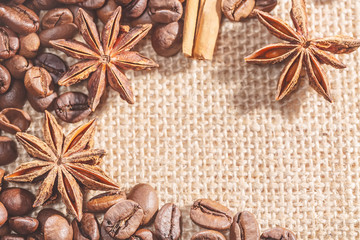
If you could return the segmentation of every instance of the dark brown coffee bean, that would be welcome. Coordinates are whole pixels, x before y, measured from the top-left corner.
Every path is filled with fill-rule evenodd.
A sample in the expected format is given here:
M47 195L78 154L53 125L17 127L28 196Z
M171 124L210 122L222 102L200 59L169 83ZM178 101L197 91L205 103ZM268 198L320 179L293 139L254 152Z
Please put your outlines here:
M0 109L11 108L22 108L26 101L26 91L23 82L20 80L12 80L10 87L6 93L0 95Z
M122 200L113 206L105 213L104 218L101 229L101 235L104 240L116 238L114 239L126 239L135 233L137 229L140 225L143 217L143 211L138 203L130 200Z
M99 240L100 236L99 225L96 218L95 218L94 214L88 213L84 213L82 218L80 222L78 222L75 218L72 223L72 224L74 236L74 240L87 240L85 239L94 240Z
M131 22L131 26L135 26L134 27L138 25L149 24L155 24L155 23L151 18L149 14L149 11L147 10L145 10L143 14L139 17L135 19L134 18Z
M11 76L8 70L4 66L0 64L0 94L2 94L6 92L9 88L11 83Z
M114 2L116 1L112 0L108 0L103 6L96 11L97 17L105 24L108 20L112 14L119 5Z
M28 214L33 208L32 206L35 199L35 197L32 193L27 190L19 188L7 188L0 193L0 202L2 202L6 208L8 212L9 215L14 216L19 216Z
M0 202L0 226L4 225L7 220L8 216L8 213L4 205Z
M157 54L167 57L172 56L179 52L180 51L182 47L183 29L183 21L177 21L179 22L174 22L164 25L163 24L156 26L153 33L151 37L152 43L152 45Z
M156 240L156 237L155 236L150 230L146 229L139 229L141 230L136 231L130 238L129 240Z
M155 189L151 186L148 184L137 184L137 185L133 187L129 194L128 193L127 199L132 200L136 202L140 205L144 212L144 217L143 217L141 225L143 225L148 224L158 210L159 204L157 193Z
M192 240L226 240L226 239L222 233L212 230L206 230L201 232L200 232L193 235L191 239Z
M75 4L83 2L85 0L56 0L57 2L65 4Z
M41 97L43 98L51 95L54 91L54 87L52 79L50 75L47 71L46 69L39 67L32 67L31 69L26 72L24 82L25 87L29 93L36 97Z
M6 27L0 27L0 59L6 59L10 58L14 56L18 50L20 45L19 39L13 31Z
M256 17L257 15L255 10L260 10L265 12L269 12L273 10L276 6L277 4L277 0L255 0L255 6L253 10L249 16L250 17Z
M19 234L23 235L27 235L35 232L37 229L39 225L39 223L37 219L30 217L13 217L9 219L9 224L12 230Z
M61 76L65 73L67 69L66 65L62 59L55 55L50 53L43 53L39 55L38 55L34 61L35 65L46 69L50 74L54 83L57 84L57 83Z
M35 12L28 8L23 5L8 6L0 3L0 22L8 26L15 32L21 34L28 34L34 32L36 32L39 28L39 18L36 14Z
M39 16L40 14L40 10L35 6L34 1L37 1L35 0L27 0L29 1L25 1L24 6L25 6L33 11Z
M5 174L5 170L1 168L0 169L0 192L2 189L4 180L3 182L3 179Z
M19 235L13 234L7 234L9 235L5 235L1 237L1 240L25 240L25 238Z
M44 237L42 233L38 231L36 232L31 234L27 236L26 240L44 240Z
M37 52L40 46L40 41L39 36L35 33L31 33L23 37L22 35L20 38L20 46L19 55L23 56L27 58L34 58L37 54Z
M155 234L159 239L160 240L170 240L168 239L176 240L180 238L181 234L181 212L179 208L174 204L170 203L167 203L160 209L156 217L154 224L155 230Z
M52 111L54 108L54 103L58 96L56 92L53 92L52 94L44 98L41 98L35 97L31 94L29 94L27 95L29 103L33 108L35 111L40 112L45 112L45 110Z
M255 216L251 213L247 211L243 211L245 212L240 212L235 215L233 219L233 222L230 228L230 240L258 240L260 237L260 231L258 223Z
M233 215L231 211L226 207L217 202L207 199L200 199L195 201L192 207L191 206L190 216L193 222L205 228L216 230L224 230L228 229L232 223L232 217Z
M24 78L26 71L33 67L32 63L29 61L24 57L20 55L16 55L11 58L5 61L4 64L5 66L8 70L13 78L22 80Z
M61 95L56 99L55 104L55 111L58 117L62 120L66 122L73 123L80 121L88 116L91 112L91 110L88 104L88 98L85 94L78 92L68 92Z
M43 17L41 21L41 26L43 30L49 29L54 27L57 26L65 24L72 23L74 19L73 20L73 15L71 11L67 8L56 8L48 11Z
M92 212L98 213L105 212L111 207L117 203L122 200L125 200L126 198L125 192L121 191L109 191L111 192L106 192L98 195L92 198L86 203L86 207L87 211Z
M248 17L253 10L255 6L255 0L223 0L221 4L221 7L222 11L227 18L232 21L238 21L243 20L243 19Z
M49 10L55 8L60 4L54 0L32 0L33 4L34 5L36 9L43 10Z
M4 131L12 134L16 134L18 132L26 131L30 125L31 123L31 119L28 113L20 109L14 108L5 108L7 109L3 109L0 113L0 129Z
M8 222L5 222L0 228L0 236L4 236L8 234L10 234L11 230L9 226Z
M123 12L124 16L130 18L136 18L141 16L145 10L147 6L147 1L149 0L132 0L129 4L124 7Z
M129 4L132 0L115 0L116 4L123 6L125 6Z
M102 7L105 3L105 0L84 0L83 2L79 3L79 6L83 8L92 9L98 9Z
M26 1L24 0L5 0L5 2L4 0L5 4L10 5L19 5L24 3Z
M63 39L70 39L74 37L78 31L77 25L73 23L69 23L67 24L59 25L52 28L41 31L39 35L40 41L42 46L47 47L51 47L52 45L48 42L52 40Z
M160 0L149 0L148 5L149 10L149 14L152 19L154 22L163 23L169 23L179 21L183 14L183 7L179 0L170 0L166 1Z
M0 136L0 165L6 165L10 163L15 161L18 156L18 154L16 144L13 140L5 136Z
M262 240L296 240L295 234L289 230L284 228L278 227L270 229L269 229L262 233L261 237L259 238Z
M79 28L79 18L76 16L78 16L78 12L80 8L78 5L69 5L68 7L72 13L74 18L74 22ZM95 14L93 10L83 9L87 13L88 13L92 20L93 19L95 18Z

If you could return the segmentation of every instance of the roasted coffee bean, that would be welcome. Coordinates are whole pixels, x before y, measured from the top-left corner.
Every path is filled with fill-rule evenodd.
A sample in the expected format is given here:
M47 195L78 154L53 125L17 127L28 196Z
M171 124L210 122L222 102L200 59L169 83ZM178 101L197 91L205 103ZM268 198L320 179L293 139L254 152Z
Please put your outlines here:
M67 24L59 25L49 29L43 30L39 35L40 41L42 46L47 47L51 47L52 45L48 42L52 40L63 39L70 39L74 37L78 31L77 25L73 23L69 23Z
M148 224L158 210L159 204L157 193L155 189L151 186L148 184L137 184L137 185L133 187L129 194L128 193L127 199L132 200L136 202L140 205L143 210L144 214L144 216L142 220L142 225Z
M130 238L129 240L156 240L156 237L155 236L150 230L146 229L139 229L141 230L136 231Z
M125 192L121 191L109 191L111 192L106 192L93 197L86 203L86 207L87 211L92 212L98 213L105 212L111 207L117 203L122 200L125 200L126 198Z
M35 197L32 193L27 190L19 188L7 188L0 193L0 202L2 202L6 208L8 212L9 215L14 216L20 216L28 214L33 208L32 206L35 199Z
M36 97L41 97L43 98L53 94L54 90L54 85L52 79L50 75L47 71L46 69L39 67L34 67L32 68L26 72L24 82L25 87L29 93Z
M254 9L250 15L248 16L251 17L256 17L257 14L256 13L254 10L259 10L263 11L268 12L272 11L276 6L277 4L277 0L255 0L255 5Z
M160 0L149 0L148 5L149 10L149 14L152 19L154 22L163 23L169 23L179 21L183 14L183 7L179 0L170 0L166 1Z
M88 98L85 94L78 92L68 92L61 95L56 99L55 104L55 111L58 117L62 120L66 122L73 123L80 121L88 116L91 112L91 110L88 104Z
M88 213L84 213L82 218L80 222L78 222L75 218L72 223L74 238L74 240L83 240L87 239L92 240L99 240L100 236L99 225L96 218L95 218L94 214Z
M1 168L0 169L0 190L1 192L3 185L2 187L3 183L3 178L5 174L5 170Z
M105 3L105 0L84 0L83 2L79 3L79 6L83 8L92 9L98 9L102 7Z
M25 238L19 235L13 234L7 234L9 235L5 235L1 237L1 240L25 240Z
M221 7L222 11L227 18L232 21L238 21L243 20L243 19L248 17L253 10L255 6L255 0L223 0L221 4Z
M52 111L54 107L54 103L58 96L56 92L53 92L52 94L44 98L41 98L35 97L31 94L28 94L27 96L30 104L36 112L45 112L45 110Z
M157 214L154 224L155 230L155 234L159 239L160 240L170 240L168 239L176 240L180 238L181 234L181 212L179 208L174 204L170 203L167 203L161 208Z
M21 34L28 34L34 32L36 32L39 28L39 18L36 14L35 12L28 8L23 5L19 5L9 6L0 3L0 22L8 26L15 32Z
M0 202L0 226L4 225L7 220L8 216L8 213L4 205Z
M40 14L40 10L35 6L34 1L37 1L35 0L27 0L29 1L25 1L24 6L25 6L33 11L39 16Z
M79 18L76 16L78 16L78 12L80 8L79 6L75 5L72 5L68 6L68 7L72 13L74 18L74 22L79 28ZM94 11L86 9L82 9L87 13L90 15L91 19L94 19L95 15Z
M7 132L12 134L16 134L16 132L19 132L26 131L30 125L31 121L31 119L28 113L20 109L14 108L5 108L7 109L3 109L0 113L0 129Z
M26 1L24 0L5 0L5 2L4 0L5 4L10 5L19 5L24 3Z
M8 70L4 66L0 64L0 94L2 94L6 92L9 88L11 83L11 76Z
M18 50L20 45L19 39L14 32L10 29L6 27L0 27L0 59L6 59L10 58L14 56Z
M151 37L152 43L152 45L157 54L167 57L172 56L179 52L180 51L182 47L183 29L183 21L179 21L177 22L173 22L165 25L163 24L156 26L156 27Z
M43 30L49 29L60 25L71 23L73 22L73 15L71 11L67 8L56 8L48 11L43 17L41 21L41 26Z
M128 5L132 0L115 0L115 3L119 5L124 6Z
M193 235L191 239L192 240L226 240L226 239L222 233L212 230L206 230L201 232L200 232Z
M145 10L147 6L147 1L149 0L132 0L129 4L124 7L123 12L124 16L130 18L136 18L141 16Z
M284 228L278 227L270 229L269 229L262 233L261 237L259 238L262 240L296 240L295 234L289 230Z
M16 55L11 58L5 61L4 64L5 66L8 70L13 78L18 79L23 79L25 75L26 71L33 67L33 64L24 57L20 55Z
M101 229L101 235L104 240L109 240L114 238L117 239L126 239L131 237L135 233L137 229L140 225L143 218L143 211L138 203L130 200L122 200L113 206L105 213Z
M0 236L4 236L8 234L10 234L11 230L9 226L8 222L5 222L0 228Z
M0 95L0 109L11 108L22 108L26 101L26 91L23 82L20 80L12 80L10 87L6 93Z
M149 14L149 11L147 10L145 10L143 14L139 17L135 19L134 18L131 22L131 26L135 26L134 27L138 25L149 24L154 24L154 22L151 18Z
M20 46L19 55L23 56L27 58L34 58L37 54L37 52L40 46L40 41L39 36L35 33L31 33L23 37L22 35L20 38Z
M44 237L42 233L38 231L35 231L37 232L31 234L27 236L26 240L44 240Z
M258 240L260 237L260 231L258 223L255 216L251 213L247 211L243 211L245 212L240 212L235 215L233 219L233 222L230 228L230 240Z
M115 0L108 0L101 8L96 11L97 17L105 24L108 20L112 14L119 5L115 3Z
M52 209L46 208L48 209L43 209L38 213L37 220L39 221L41 228L41 230L44 236L44 239L55 240L61 239L64 240L72 240L73 234L72 226L71 226L63 215L58 211L54 209Z
M18 154L16 144L13 140L5 136L0 136L0 165L6 165L10 163L15 161L18 156Z
M195 201L192 207L191 206L190 216L193 222L205 228L216 230L224 230L228 229L232 223L232 217L233 215L231 211L226 207L217 202L207 199L200 199Z
M75 4L83 2L85 0L56 0L57 2L65 4Z
M34 61L35 65L46 69L50 74L54 83L57 84L57 83L61 76L65 73L67 69L66 65L62 59L55 55L50 53L43 53L39 55L38 55Z
M47 219L52 216L55 215L59 215L63 217L65 216L60 212L54 209L50 208L44 208L39 212L37 216L37 220L39 221L39 226L40 224L42 231L44 226L44 225Z
M33 4L34 5L36 9L43 10L49 10L54 8L58 6L60 4L54 0L32 0Z
M30 217L13 217L9 219L9 224L12 230L19 234L23 235L27 235L35 232L37 229L39 225L39 221L37 219Z

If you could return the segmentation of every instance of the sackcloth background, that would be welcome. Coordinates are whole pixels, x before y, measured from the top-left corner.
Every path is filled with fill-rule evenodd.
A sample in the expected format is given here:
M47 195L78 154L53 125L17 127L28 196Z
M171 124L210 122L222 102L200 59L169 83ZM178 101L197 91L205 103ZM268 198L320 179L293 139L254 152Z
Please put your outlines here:
M149 38L141 42L137 48L142 54L157 61L161 67L152 71L127 71L126 75L131 79L137 103L129 105L115 92L109 89L107 96L94 114L87 119L98 117L95 147L106 149L107 153L101 167L126 190L138 183L147 182L156 188L162 205L167 202L173 202L181 207L183 215L183 239L190 239L192 234L202 229L191 222L189 215L190 206L197 198L210 198L230 207L234 212L248 210L256 215L262 230L277 226L282 226L293 230L299 239L360 239L360 127L359 123L360 95L360 51L338 57L349 66L341 71L324 65L332 88L333 104L327 102L308 86L307 77L303 74L298 90L285 100L278 102L274 101L279 74L284 65L260 66L246 64L242 58L267 44L279 42L255 18L235 24L223 19L213 62L187 59L181 54L166 59L155 54ZM360 37L360 0L307 0L307 7L310 32L314 38L341 34ZM41 137L44 115L33 111L27 102L25 108L34 119L28 132ZM291 24L289 12L291 4L289 0L280 0L278 5L272 13ZM19 164L31 159L18 143L19 159L5 168L11 172ZM66 133L82 123L72 124L60 122ZM87 91L84 83L60 91L77 90ZM36 193L37 186L22 183L19 185ZM70 63L76 62L62 53L56 52ZM64 204L60 202L55 206L65 212Z

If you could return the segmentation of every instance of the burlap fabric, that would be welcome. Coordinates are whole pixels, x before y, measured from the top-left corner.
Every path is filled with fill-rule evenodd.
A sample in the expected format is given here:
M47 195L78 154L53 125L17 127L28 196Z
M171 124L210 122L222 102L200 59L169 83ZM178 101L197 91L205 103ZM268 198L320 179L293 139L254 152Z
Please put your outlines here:
M239 23L223 21L213 62L205 62L186 59L180 54L171 58L164 58L156 55L148 38L137 47L141 53L156 60L161 67L153 71L127 72L135 90L136 104L129 105L120 99L119 95L111 90L95 113L90 117L97 117L96 147L106 149L107 153L102 166L126 191L137 183L148 182L158 190L161 203L173 202L179 205L183 211L183 239L188 240L193 233L200 230L189 218L189 208L193 201L199 198L208 198L217 200L235 211L249 210L255 214L263 230L276 226L282 226L293 230L299 239L360 239L360 137L359 112L360 106L359 51L338 57L349 66L344 71L325 67L331 86L335 102L331 105L309 88L305 74L301 79L302 84L294 94L280 102L274 101L277 81L283 64L271 66L258 66L246 64L242 58L267 44L279 42L255 19ZM341 34L360 37L360 1L308 0L309 29L313 37L331 36ZM42 137L43 114L35 113L28 104L24 107L33 115L33 123L28 132ZM290 23L290 1L281 1L273 13ZM20 157L6 169L12 171L18 164L31 160L19 144ZM78 125L62 123L66 133ZM22 184L21 186L36 192L36 186ZM68 88L85 91L84 85ZM63 203L55 205L65 211Z

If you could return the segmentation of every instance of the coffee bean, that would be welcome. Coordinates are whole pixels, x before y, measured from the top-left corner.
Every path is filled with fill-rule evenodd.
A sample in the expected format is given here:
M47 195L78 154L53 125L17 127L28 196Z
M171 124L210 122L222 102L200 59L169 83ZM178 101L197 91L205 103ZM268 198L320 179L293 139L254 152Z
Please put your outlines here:
M19 5L24 3L26 1L24 0L6 0L4 1L6 5Z
M18 156L18 154L16 144L13 140L5 136L0 136L0 165L6 165L15 161Z
M83 2L83 0L56 0L57 2L65 4L75 4Z
M34 67L32 68L26 72L24 81L25 87L29 93L36 97L41 97L43 98L53 94L54 90L54 86L50 75L47 71L46 69L39 67Z
M60 212L54 209L50 208L44 208L39 212L37 216L37 220L39 221L39 226L40 224L42 231L44 226L44 225L47 219L52 216L55 215L59 215L63 217L65 216Z
M11 76L8 70L4 66L0 64L0 94L2 94L6 92L9 88L11 83Z
M0 190L1 192L3 185L2 187L3 183L3 179L5 174L5 170L1 168L0 169Z
M42 46L47 47L51 47L52 45L48 42L52 40L63 39L70 39L74 37L78 31L77 25L73 23L69 23L67 24L59 25L52 28L41 31L39 35L40 41Z
M11 230L9 226L8 222L5 222L0 228L0 236L4 236L8 234L10 234Z
M122 200L125 200L126 198L125 192L121 191L112 191L104 193L103 193L96 196L92 198L87 202L86 207L87 211L92 212L96 212L98 213L107 211L108 209L117 203Z
M83 240L87 239L92 240L98 240L100 239L100 235L99 226L97 220L94 215L95 214L88 213L84 213L82 218L80 222L78 222L75 218L72 223L72 224L74 236L74 240Z
M174 204L170 203L167 203L160 209L156 217L154 224L155 230L155 234L159 239L160 240L170 240L168 239L176 240L180 238L181 234L181 212L179 208Z
M13 234L7 234L9 235L5 235L1 237L1 240L25 240L25 238L19 235Z
M221 4L221 7L222 11L227 18L232 21L238 21L242 20L250 15L250 14L253 10L255 6L255 0L223 0Z
M148 224L158 210L159 204L157 193L153 187L148 184L137 184L137 185L133 187L129 194L128 193L127 199L132 200L138 203L143 210L144 214L141 225L143 225Z
M30 9L34 12L39 16L40 14L40 10L36 7L34 3L36 0L27 0L29 1L25 1L24 6L25 6Z
M15 32L21 34L28 34L34 32L36 32L39 28L39 18L36 14L35 12L28 8L23 5L20 5L8 6L0 3L0 22L8 26Z
M91 112L91 110L88 104L88 98L85 94L78 92L68 92L61 95L56 99L55 104L55 111L58 117L62 120L66 122L73 123L80 121L87 117Z
M30 125L31 123L31 118L28 113L20 109L14 108L5 108L7 109L3 109L0 113L0 129L4 131L12 134L16 134L18 132L26 131Z
M149 24L155 24L155 23L151 18L149 14L149 11L147 10L145 10L143 14L139 17L135 19L134 18L131 22L131 26L135 26L134 27L138 25Z
M62 59L55 55L50 53L43 53L39 55L38 55L34 61L35 66L38 66L46 69L50 74L54 83L57 84L57 83L61 76L65 73L67 69L66 65Z
M139 204L133 201L129 200L122 200L113 206L105 213L104 218L101 229L101 234L104 240L116 238L114 239L126 239L136 232L137 229L140 225L144 214Z
M44 237L44 239L52 240L56 240L60 239L65 240L72 240L73 236L73 231L72 227L68 222L64 216L58 211L53 209L42 209L38 214L37 218L40 224L42 233L43 233Z
M71 23L73 22L73 15L71 11L67 8L56 8L48 11L43 17L41 21L41 26L43 30L49 29L60 25Z
M183 14L183 7L179 0L170 0L166 1L160 0L149 0L148 4L149 10L149 14L153 21L160 23L169 23L179 21Z
M256 17L257 15L255 10L260 10L265 12L269 12L273 10L276 6L277 4L277 0L255 0L255 6L253 10L249 16L247 17Z
M39 223L37 219L30 217L13 217L9 219L9 224L12 230L19 234L23 235L27 235L35 232L37 229L39 225Z
M26 91L23 82L20 80L12 80L11 84L7 92L5 93L0 95L0 109L11 108L22 108L26 101Z
M35 97L31 94L28 94L27 97L30 104L36 112L45 112L45 110L52 111L54 107L54 103L58 96L56 92L53 92L52 94L44 98L41 98Z
M37 52L40 46L40 41L39 36L35 33L31 33L23 37L22 35L20 38L20 46L19 55L23 56L27 58L34 58L37 54Z
M182 47L183 29L183 21L177 21L179 22L175 22L164 25L164 24L159 25L155 28L153 33L151 37L152 43L152 45L157 54L167 57L172 56L176 54L180 51Z
M14 32L10 29L6 27L0 27L0 59L7 59L14 56L18 50L20 44L19 39Z
M149 0L132 0L129 4L124 7L123 12L124 16L130 18L136 18L142 15L145 10L147 6L147 1Z
M105 24L108 20L112 14L119 5L115 3L115 0L108 0L103 6L96 11L97 17Z
M7 188L0 193L0 202L2 202L6 208L8 212L9 215L14 216L19 216L28 214L33 208L32 206L35 199L35 197L32 193L27 190L19 188Z
M230 240L258 240L260 237L260 231L258 223L255 216L251 213L247 211L243 211L245 212L240 212L235 215L233 219L233 222L230 228Z
M16 55L11 58L5 61L4 64L5 66L8 70L13 78L18 79L23 79L25 75L26 71L33 67L32 63L29 61L24 57L20 55Z
M193 235L191 239L192 240L226 240L226 239L222 233L212 230L206 230L201 232L200 232Z
M78 16L78 12L80 8L79 6L75 5L72 5L68 6L68 7L72 13L74 18L74 22L79 28L79 18L76 16ZM90 15L91 19L94 19L95 18L95 14L94 11L86 9L82 9L87 13Z
M269 229L262 233L261 237L259 238L262 240L296 240L295 234L289 230L284 228L278 227L270 229Z
M8 216L8 213L4 205L0 202L0 226L4 225L7 220Z
M190 216L193 222L205 228L216 230L224 230L228 229L232 223L232 217L233 215L231 211L226 207L217 202L207 199L200 199L195 201L192 207L191 206Z
M40 10L49 10L54 8L58 6L60 4L53 0L32 0L33 4L35 7L36 8Z
M79 3L79 6L83 8L92 9L98 9L102 7L105 3L105 0L84 0L83 2Z
M123 6L125 6L129 4L132 0L115 0L116 4Z
M36 232L31 234L27 236L26 240L44 240L44 237L42 233L38 231Z
M155 236L150 230L146 229L139 229L141 230L136 231L130 238L129 240L156 240L156 237Z

